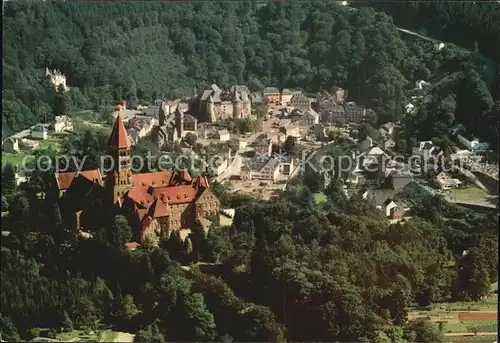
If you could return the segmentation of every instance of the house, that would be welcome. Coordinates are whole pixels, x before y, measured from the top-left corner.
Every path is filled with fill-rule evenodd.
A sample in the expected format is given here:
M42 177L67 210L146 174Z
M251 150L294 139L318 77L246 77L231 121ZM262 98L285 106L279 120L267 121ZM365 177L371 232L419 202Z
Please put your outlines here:
M280 162L279 169L279 173L283 175L289 175L293 172L294 168L294 161L292 157L293 156L286 156L278 158L277 158Z
M256 155L265 156L270 157L272 152L272 140L267 136L263 136L265 137L260 137L260 138L255 144L255 149Z
M294 93L288 89L283 89L281 93L281 106L287 106L289 105L291 100L294 95Z
M308 126L312 126L316 124L319 124L319 114L311 108L309 108L304 114L302 118L302 124Z
M216 139L220 141L221 142L226 142L230 140L230 135L227 129L217 129L219 130L215 130L212 136L213 139Z
M303 111L307 111L311 107L311 103L308 97L307 97L303 95L295 95L291 98L290 102L290 106Z
M391 122L387 122L381 126L381 129L385 131L386 135L392 135L394 132L395 124Z
M63 116L57 116L55 117L55 121L52 125L54 132L59 133L57 132L69 131L73 131L73 124L71 118L65 115L61 115Z
M44 140L48 138L48 130L45 126L41 125L35 125L31 130L31 137L34 139Z
M226 157L220 157L217 159L215 159L210 167L211 170L214 175L217 176L221 175L228 167L228 158Z
M484 152L488 150L489 148L489 143L483 142L480 141L472 136L465 133L457 134L457 138L469 151L474 152Z
M436 182L438 186L441 190L448 190L457 188L461 186L462 182L459 180L455 178L451 178L451 177L448 173L444 172L440 172L436 177Z
M29 179L24 175L16 172L15 174L15 178L16 186L18 186L22 183L27 181Z
M125 245L130 251L134 251L138 249L140 246L141 245L136 242L128 242L130 243L125 243Z
M384 202L382 208L385 213L386 217L393 220L401 220L409 209L410 208L406 208L401 205L397 204L394 200L388 199Z
M137 174L133 173L131 167L131 147L126 130L120 116L117 116L108 143L108 149L115 162L113 170L101 178L98 170L89 170L78 173L55 173L56 189L60 193L59 205L63 215L76 215L77 229L99 227L106 214L112 211L118 211L126 216L133 229L133 237L132 242L137 242L142 247L157 246L160 240L168 239L172 232L192 228L195 222L220 211L220 202L210 188L207 178L203 176L194 178L185 170L171 170Z
M9 137L5 139L2 145L2 150L5 152L10 153L14 153L19 151L19 139L11 137Z
M239 150L243 149L247 146L247 142L243 140L235 138L231 138L230 143L230 145L234 147L235 150Z
M362 153L357 156L357 166L354 172L356 173L363 172L378 172L383 170L390 159L390 156L384 151L378 147L375 146L366 152Z
M244 180L269 180L275 182L279 176L280 170L280 162L278 159L271 157L263 164L259 161L254 161L254 163L248 164L243 167L240 174L240 178Z
M276 104L276 105L280 104L280 100L281 96L280 92L277 88L273 87L266 87L263 91L264 102L267 104Z

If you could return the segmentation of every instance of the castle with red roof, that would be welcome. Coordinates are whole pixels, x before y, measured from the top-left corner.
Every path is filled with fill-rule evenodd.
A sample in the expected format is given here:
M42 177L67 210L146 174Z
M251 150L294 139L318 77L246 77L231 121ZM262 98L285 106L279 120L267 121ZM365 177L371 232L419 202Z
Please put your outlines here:
M219 201L209 188L209 183L204 175L193 179L187 170L179 171L171 170L137 174L132 173L130 162L131 152L131 145L125 128L120 116L117 116L108 143L109 150L114 160L114 168L103 177L98 169L79 172L72 172L56 173L55 178L62 209L76 214L77 229L87 229L99 214L106 215L106 205L111 205L127 217L134 231L134 239L144 245L155 245L159 240L168 238L173 231L191 228L196 221L212 214L218 214L220 210L220 205Z

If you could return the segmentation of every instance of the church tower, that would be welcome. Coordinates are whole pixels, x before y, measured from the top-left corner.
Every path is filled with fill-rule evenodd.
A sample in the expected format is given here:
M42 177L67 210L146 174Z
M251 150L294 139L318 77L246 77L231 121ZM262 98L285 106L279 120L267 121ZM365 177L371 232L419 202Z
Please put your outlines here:
M111 135L108 142L108 145L110 153L113 158L113 168L108 174L106 180L107 185L112 191L112 196L113 204L115 204L133 187L132 182L132 173L130 163L131 147L126 130L119 114L115 121Z

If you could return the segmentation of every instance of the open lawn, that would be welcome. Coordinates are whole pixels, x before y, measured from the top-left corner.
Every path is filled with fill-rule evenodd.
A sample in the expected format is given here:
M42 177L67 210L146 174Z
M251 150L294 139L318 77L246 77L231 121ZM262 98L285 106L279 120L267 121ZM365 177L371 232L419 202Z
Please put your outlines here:
M75 118L80 118L85 121L91 121L95 120L95 114L93 111L89 110L82 110L84 111L80 111L74 112L69 114L70 117Z
M446 192L446 196L454 200L463 201L471 201L484 200L487 194L486 192L479 188L475 187L468 187L466 188L465 188L453 190Z
M424 318L428 319L437 324L442 322L442 331L446 334L458 333L489 332L494 332L498 331L497 316L498 295L490 296L486 301L471 302L437 303L430 310L418 309L409 309L408 316L409 319Z
M21 163L23 159L23 158L28 155L26 154L21 151L22 152L14 153L10 153L2 152L2 167L6 165L8 163L10 163L15 166L19 166Z
M494 332L498 331L498 325L497 321L493 320L467 320L456 323L452 322L443 323L443 333L464 333L473 332L477 329L477 332Z
M324 193L320 192L319 193L315 193L313 194L313 198L316 204L320 204L326 202L327 200L327 199Z

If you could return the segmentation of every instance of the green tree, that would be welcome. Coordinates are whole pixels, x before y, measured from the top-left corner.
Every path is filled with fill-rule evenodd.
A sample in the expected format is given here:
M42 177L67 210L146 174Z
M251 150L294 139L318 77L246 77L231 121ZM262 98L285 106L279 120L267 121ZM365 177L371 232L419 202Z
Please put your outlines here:
M203 295L198 293L191 294L187 294L183 299L184 310L183 315L185 321L184 324L186 331L187 339L194 340L214 340L216 333L216 328L213 315L208 311L204 303Z
M119 215L114 218L114 222L112 227L109 233L109 242L113 245L119 247L123 247L125 243L129 242L132 237L132 231L130 227L126 218L120 215Z
M197 137L196 135L191 133L187 133L185 137L183 139L185 142L191 146L194 146L195 142L196 144Z
M121 312L121 317L125 319L126 320L130 320L138 314L138 310L136 304L135 304L133 296L129 294L128 294L123 297L122 309Z
M428 320L420 319L410 321L406 327L405 332L405 338L409 340L407 341L414 342L430 343L435 342L444 342L444 338L443 334L439 331L438 327Z
M9 162L3 167L2 174L2 189L3 189L2 193L3 195L7 195L12 194L16 187L15 169L13 165Z
M17 329L13 324L9 317L5 317L1 315L0 316L0 335L2 340L9 341L20 341L20 337Z
M71 319L66 311L63 312L63 317L61 323L61 328L65 331L69 331L73 330L73 323Z
M165 343L165 339L163 335L159 332L158 326L155 324L151 324L153 325L148 325L146 328L139 330L136 334L134 338L134 342L139 343Z

